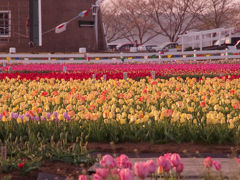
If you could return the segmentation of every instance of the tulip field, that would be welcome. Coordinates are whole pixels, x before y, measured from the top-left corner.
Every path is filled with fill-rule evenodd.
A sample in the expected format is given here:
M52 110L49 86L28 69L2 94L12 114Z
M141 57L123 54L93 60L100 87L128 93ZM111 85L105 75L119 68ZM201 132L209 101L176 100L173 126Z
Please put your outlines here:
M31 64L27 65L17 64L2 66L2 72L0 76L0 146L6 146L8 150L5 156L10 156L5 163L1 162L0 167L6 172L20 168L16 164L24 163L21 157L26 157L31 166L30 170L25 166L24 172L30 171L32 167L39 166L39 162L46 159L59 160L76 164L85 163L91 163L92 159L85 155L88 142L111 142L118 143L122 142L181 143L185 142L209 144L223 144L239 145L240 138L240 64L216 64L203 63L199 64L106 64L66 64ZM123 79L123 73L127 73L127 78ZM154 70L155 77L151 77ZM67 72L62 72L64 67Z
M78 136L86 136L88 141L101 142L147 141L161 143L166 143L170 141L179 142L191 142L216 143L220 144L240 142L238 138L240 127L240 80L239 76L240 64L163 64L91 65L67 65L68 73L60 72L64 65L19 65L11 65L12 73L4 72L0 75L1 82L0 87L0 138L3 142L10 134L15 137L28 134L30 128L36 134L48 139L53 135L55 139L60 132L68 134L68 141L74 142ZM151 78L151 71L156 71L156 78ZM127 72L128 78L124 80L122 72ZM96 74L96 79L91 79L92 74ZM102 78L103 74L107 75L107 80ZM10 65L4 68L8 69Z

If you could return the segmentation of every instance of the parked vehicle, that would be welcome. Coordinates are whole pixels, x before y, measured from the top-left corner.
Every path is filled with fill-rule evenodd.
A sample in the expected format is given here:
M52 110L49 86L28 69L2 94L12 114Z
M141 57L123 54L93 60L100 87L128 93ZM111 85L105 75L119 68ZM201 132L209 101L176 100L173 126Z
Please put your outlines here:
M178 51L178 46L179 46L177 42L165 42L167 43L163 43L162 45L155 47L153 47L154 50L158 52L158 51L167 52L174 52Z
M116 46L117 51L121 51L126 52L130 51L130 48L136 46L134 44L130 43L125 43L127 44L123 44Z
M107 49L110 51L115 51L117 46L118 45L112 44L108 45L107 44Z
M157 47L157 45L147 45L146 48L147 51L150 52L154 52L155 51L154 47L155 49Z
M234 48L239 41L240 39L240 35L234 34L236 35L232 35L232 37L227 37L220 40L217 40L214 44L213 46L205 47L204 46L203 50L223 50L229 48L227 49Z
M240 40L238 40L236 44L233 46L237 49L240 49Z
M207 30L196 32L190 32L186 34L180 35L179 36L182 47L182 51L200 50L223 50L234 46L240 38L240 34L235 32L234 28L226 28L228 29L222 28L218 28L216 29Z
M137 47L137 50L140 51L147 51L147 49L146 45L141 45Z
M155 51L154 48L158 46L156 45L141 45L139 46L138 47L138 51L143 51L154 52Z

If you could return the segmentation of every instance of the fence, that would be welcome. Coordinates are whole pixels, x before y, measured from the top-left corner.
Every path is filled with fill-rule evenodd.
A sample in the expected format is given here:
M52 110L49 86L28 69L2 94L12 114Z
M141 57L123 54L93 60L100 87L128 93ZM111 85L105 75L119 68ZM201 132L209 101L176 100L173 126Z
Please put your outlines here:
M34 63L53 63L51 64L58 63L121 63L126 62L131 63L138 62L142 63L153 62L158 63L166 61L179 61L214 60L221 60L240 59L240 50L231 50L226 49L226 50L201 51L187 51L183 52L149 53L102 53L68 54L0 54L0 62L19 63L23 63L27 64Z

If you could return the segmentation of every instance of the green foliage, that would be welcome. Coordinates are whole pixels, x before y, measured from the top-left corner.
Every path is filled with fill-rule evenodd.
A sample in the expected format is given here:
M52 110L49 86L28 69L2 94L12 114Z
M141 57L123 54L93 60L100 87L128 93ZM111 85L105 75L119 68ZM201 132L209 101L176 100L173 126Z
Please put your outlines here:
M18 123L14 120L6 122L0 122L0 140L4 145L8 146L8 155L24 154L26 155L34 151L37 157L38 152L44 158L59 158L58 151L60 148L66 152L74 152L82 154L86 153L87 142L113 142L117 143L124 142L142 142L163 143L174 142L178 143L187 142L213 144L239 144L239 131L236 127L231 129L225 124L207 124L204 122L195 123L188 121L182 123L178 122L172 123L168 120L160 121L155 121L149 120L148 122L137 124L121 124L117 121L113 122L104 122L103 120L93 121L82 120L78 121L69 121L71 122L61 121L57 122L51 121L41 121L39 122L31 121L24 123ZM42 154L48 154L48 156L44 155ZM50 151L47 153L44 151Z
M87 136L83 133L79 132L79 133L74 132L73 134L70 133L72 124L63 123L43 122L39 123L31 121L27 123L22 123L18 124L15 120L10 122L0 122L0 127L2 130L0 133L0 146L5 145L7 148L7 159L0 162L0 170L4 172L10 172L15 170L19 170L23 174L27 173L32 170L36 169L40 166L42 161L59 161L71 163L76 165L83 164L88 165L93 163L94 161L88 154L86 146L87 146ZM24 162L24 166L21 168L18 167L18 164ZM75 132L77 127L73 126L72 128L75 128ZM70 129L69 133L67 128Z

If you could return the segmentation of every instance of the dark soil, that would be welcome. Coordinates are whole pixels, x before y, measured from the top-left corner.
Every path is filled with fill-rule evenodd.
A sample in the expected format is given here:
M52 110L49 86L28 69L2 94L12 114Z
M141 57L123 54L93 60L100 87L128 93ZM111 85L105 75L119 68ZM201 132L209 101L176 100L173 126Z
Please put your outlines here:
M153 155L158 156L162 154L171 152L172 153L178 153L185 157L188 156L193 156L204 157L207 155L223 157L226 157L234 154L240 154L240 146L226 145L210 145L196 144L186 143L178 144L174 143L162 144L140 143L123 143L119 144L107 143L89 143L88 145L88 149L90 150L94 150L95 152L99 152L104 154L109 153L114 153L119 154L124 153L128 154L132 156L136 155L142 157L148 155L153 157Z
M25 175L23 175L18 172L13 172L9 174L3 173L0 172L0 180L2 180L4 176L8 176L9 175L11 176L11 180L37 180L38 176L38 173L41 172L52 174L59 176L68 177L68 180L73 180L78 179L78 177L82 172L83 168L79 166L79 167L67 163L59 162L44 162L41 167L37 170L32 171L29 173Z

